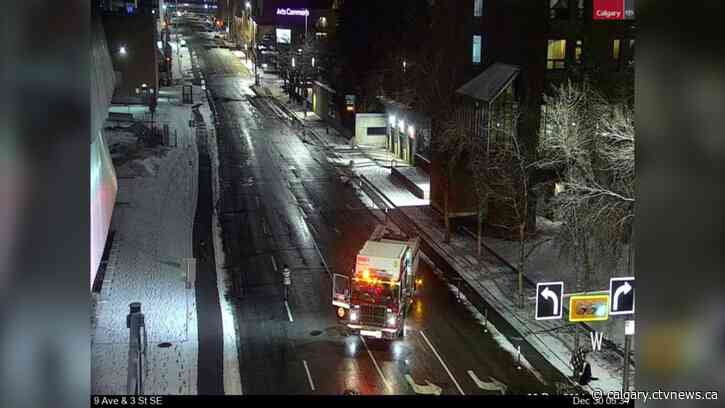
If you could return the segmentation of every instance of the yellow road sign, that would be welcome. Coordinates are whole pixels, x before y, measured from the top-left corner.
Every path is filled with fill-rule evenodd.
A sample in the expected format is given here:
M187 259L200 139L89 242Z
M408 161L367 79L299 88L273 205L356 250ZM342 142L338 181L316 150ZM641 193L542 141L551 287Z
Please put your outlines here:
M573 322L594 321L598 321L607 320L609 316L609 295L581 295L577 296L571 296L569 304L569 321Z

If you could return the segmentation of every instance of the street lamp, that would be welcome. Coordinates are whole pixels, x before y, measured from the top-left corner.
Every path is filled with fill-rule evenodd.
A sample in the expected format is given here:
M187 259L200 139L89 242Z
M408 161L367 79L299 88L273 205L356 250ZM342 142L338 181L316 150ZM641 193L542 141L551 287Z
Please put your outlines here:
M126 47L122 45L119 49L119 54L123 56L125 56L127 53Z

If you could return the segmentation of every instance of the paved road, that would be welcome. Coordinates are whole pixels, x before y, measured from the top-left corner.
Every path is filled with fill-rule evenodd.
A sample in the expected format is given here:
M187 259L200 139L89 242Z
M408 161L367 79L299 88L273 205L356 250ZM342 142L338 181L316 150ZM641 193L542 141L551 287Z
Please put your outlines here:
M363 394L411 394L427 390L410 384L409 379L419 385L433 384L445 394L489 394L493 392L480 389L468 371L483 381L493 377L507 385L510 393L552 392L559 375L548 367L536 367L547 383L542 383L527 369L517 369L513 356L500 347L425 263L421 263L424 283L406 326L406 336L398 341L386 342L350 336L338 326L331 303L330 270L344 273L352 268L354 256L382 217L364 206L360 193L338 181L323 149L306 142L299 133L280 120L280 111L270 99L255 96L250 89L254 79L228 50L215 48L206 35L194 35L187 41L199 57L206 84L214 96L218 115L217 131L222 185L221 211L226 270L233 275L237 285L236 312L242 385L245 394L340 394L348 388ZM280 270L285 263L293 269L291 297L287 305L282 300Z
M197 142L199 149L199 168L197 206L193 232L194 256L197 260L197 272L195 289L196 293L198 337L198 394L203 395L223 395L223 343L222 320L217 285L217 280L215 260L213 255L212 222L211 164L206 142L206 127L200 114L195 109L194 114L197 124Z

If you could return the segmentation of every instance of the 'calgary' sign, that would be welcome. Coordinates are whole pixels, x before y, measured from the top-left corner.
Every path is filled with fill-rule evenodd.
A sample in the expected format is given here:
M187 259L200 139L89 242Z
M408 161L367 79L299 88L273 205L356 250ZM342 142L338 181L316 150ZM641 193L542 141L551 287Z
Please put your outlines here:
M634 19L634 0L594 0L593 5L593 20L629 20Z
M287 16L309 16L309 13L310 14L308 9L302 9L278 8L277 11L276 15Z

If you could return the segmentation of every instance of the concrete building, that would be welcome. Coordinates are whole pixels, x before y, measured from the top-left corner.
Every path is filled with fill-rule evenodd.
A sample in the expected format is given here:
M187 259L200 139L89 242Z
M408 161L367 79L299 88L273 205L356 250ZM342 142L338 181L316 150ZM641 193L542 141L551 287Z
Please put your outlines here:
M117 88L113 100L113 104L143 104L155 109L159 80L158 66L160 61L164 58L156 43L160 40L157 29L156 18L153 14L135 14L105 13L102 18L109 50L113 66L118 78Z
M118 186L115 172L107 144L103 137L102 128L108 114L108 109L111 103L116 80L102 25L96 9L94 8L91 29L91 46L90 50L91 70L90 84L91 112L90 159L90 218L91 222L90 241L90 283L92 287L100 265L110 226Z
M601 16L610 14L604 10L610 2L595 0L553 0L541 1L519 0L468 0L449 5L463 9L468 15L461 25L465 40L464 44L450 45L468 58L464 70L467 79L458 91L457 109L461 109L472 130L480 133L482 140L486 140L491 124L512 127L512 133L533 153L537 144L543 109L543 95L555 85L569 78L581 78L585 76L597 82L605 92L627 83L633 67L635 27L633 1L621 0L619 19L600 20ZM471 178L465 166L458 166L449 183L442 167L442 158L434 154L431 169L431 206L444 212L444 191L448 188L448 197L453 199L448 203L449 215L475 215L477 205L471 188L455 188L456 184L469 185ZM513 123L491 120L495 116L492 110L499 95L512 95L512 99L507 103L521 113L520 119ZM496 221L504 224L511 221L504 218Z

